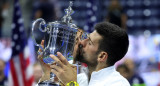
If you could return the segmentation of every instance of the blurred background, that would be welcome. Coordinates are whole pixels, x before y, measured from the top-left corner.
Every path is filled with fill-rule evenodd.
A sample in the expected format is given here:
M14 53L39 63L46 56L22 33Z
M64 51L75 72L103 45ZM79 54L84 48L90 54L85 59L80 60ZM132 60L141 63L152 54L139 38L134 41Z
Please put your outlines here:
M128 52L124 58L120 61L116 63L117 71L119 71L124 77L128 79L132 86L160 86L160 10L160 0L73 0L73 9L75 13L72 15L73 21L77 26L87 32L92 32L95 23L103 21L108 21L117 25L121 27L126 30L129 35L129 39L130 43ZM30 63L33 64L34 71L33 71L35 83L37 83L39 78L42 74L42 70L37 62L37 52L36 54L38 48L34 46L33 41L31 38L31 27L34 20L38 18L42 18L46 20L46 22L59 21L65 15L64 10L69 6L69 0L19 0L19 4L20 6L21 12L16 12L22 15L22 20L28 43L30 55ZM8 73L10 69L10 61L12 54L13 49L12 48L12 34L13 22L14 2L13 4L14 0L0 0L0 69L0 85L8 83ZM38 32L35 32L35 36L39 43L43 39L43 35ZM35 70L40 72L36 72L34 75Z

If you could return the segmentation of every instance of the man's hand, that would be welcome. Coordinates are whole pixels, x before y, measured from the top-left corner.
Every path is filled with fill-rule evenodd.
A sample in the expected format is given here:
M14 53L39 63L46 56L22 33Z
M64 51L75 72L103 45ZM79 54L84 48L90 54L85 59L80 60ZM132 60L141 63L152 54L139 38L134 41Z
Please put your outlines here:
M53 55L50 55L50 56L55 62L54 63L50 65L51 71L52 72L56 75L61 82L65 85L70 82L73 81L77 81L77 72L76 67L70 64L69 63L65 57L59 52L57 52L57 57Z
M44 63L43 59L43 55L38 55L38 59L41 65L42 69L44 73L41 78L40 82L45 80L49 80L50 78L50 73L51 69L49 65L45 63ZM41 43L42 48L44 48L44 40L42 40ZM43 51L39 48L38 52L42 52Z

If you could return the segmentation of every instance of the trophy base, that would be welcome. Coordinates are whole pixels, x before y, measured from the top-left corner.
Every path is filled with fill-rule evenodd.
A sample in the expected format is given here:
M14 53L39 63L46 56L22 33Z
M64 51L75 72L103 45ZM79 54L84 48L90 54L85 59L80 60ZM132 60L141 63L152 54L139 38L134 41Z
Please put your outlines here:
M38 86L61 86L60 83L57 83L49 81L44 81L46 82L42 82L38 83Z

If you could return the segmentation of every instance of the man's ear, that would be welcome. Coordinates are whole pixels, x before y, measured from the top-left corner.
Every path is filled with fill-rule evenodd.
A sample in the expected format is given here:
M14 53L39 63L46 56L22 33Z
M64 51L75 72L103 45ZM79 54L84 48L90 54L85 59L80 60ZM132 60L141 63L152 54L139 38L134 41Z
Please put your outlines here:
M108 58L108 54L105 52L103 51L99 53L98 57L98 61L101 62L106 62L107 58Z

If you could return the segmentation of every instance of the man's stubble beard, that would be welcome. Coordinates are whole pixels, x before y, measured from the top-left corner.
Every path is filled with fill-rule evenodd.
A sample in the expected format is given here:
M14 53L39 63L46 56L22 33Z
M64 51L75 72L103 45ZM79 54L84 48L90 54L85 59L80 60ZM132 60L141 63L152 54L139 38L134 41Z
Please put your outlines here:
M0 75L4 74L3 73L3 70L0 70Z
M78 45L78 49L77 49L75 57L75 61L77 61L85 63L86 62L85 59L84 55L82 54L84 54L83 47L82 45Z
M85 55L85 51L84 51L82 46L79 45L77 51L76 50L75 61L76 61L80 62L85 63L88 65L96 66L97 64L97 62L92 63L86 60L86 57L83 55Z

